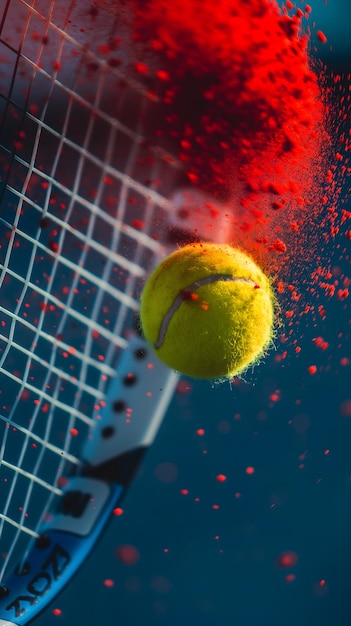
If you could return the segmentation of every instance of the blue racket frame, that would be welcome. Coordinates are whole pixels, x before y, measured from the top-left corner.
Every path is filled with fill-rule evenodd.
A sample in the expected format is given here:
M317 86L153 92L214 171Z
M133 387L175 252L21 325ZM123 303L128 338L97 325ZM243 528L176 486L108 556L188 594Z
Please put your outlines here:
M54 510L48 512L37 539L33 542L27 555L0 587L0 626L21 626L28 623L52 601L75 574L93 548L111 517L114 509L120 504L130 482L138 467L144 453L153 441L164 416L178 381L178 376L163 365L141 338L135 336L130 342L128 349L123 352L116 375L110 385L107 401L82 452L83 464L79 475L68 478L61 497L56 500Z

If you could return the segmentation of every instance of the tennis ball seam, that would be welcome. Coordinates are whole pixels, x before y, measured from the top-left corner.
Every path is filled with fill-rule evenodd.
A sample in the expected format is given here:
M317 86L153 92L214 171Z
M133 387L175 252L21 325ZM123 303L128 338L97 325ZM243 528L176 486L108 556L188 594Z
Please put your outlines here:
M192 293L202 286L221 281L242 282L253 285L255 288L259 288L259 285L251 279L224 274L213 274L197 280L193 283L181 289L174 300L172 305L168 310L164 316L160 327L157 340L154 344L154 348L157 349L161 348L166 337L168 328L173 316L178 310L184 301L184 292L188 292Z

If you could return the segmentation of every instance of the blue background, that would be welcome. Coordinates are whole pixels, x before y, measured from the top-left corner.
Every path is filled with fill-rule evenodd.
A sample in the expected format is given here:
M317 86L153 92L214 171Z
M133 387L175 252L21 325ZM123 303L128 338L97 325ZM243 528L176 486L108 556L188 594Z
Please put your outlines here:
M97 549L69 587L37 621L38 626L81 624L179 626L226 626L231 623L246 626L310 624L347 626L351 623L350 579L351 543L351 416L344 415L347 400L351 400L351 365L340 365L341 358L351 358L350 321L350 297L344 301L322 295L317 304L326 308L325 320L301 315L286 343L277 342L275 351L241 383L214 387L206 382L184 381L182 392L176 394L154 446L148 453L123 505L124 513L115 517ZM351 72L350 0L329 0L328 5L318 0L312 3L317 28L326 32L328 43L318 47L318 53L333 67ZM350 276L349 240L341 233L322 250L322 265L329 265L343 275ZM120 556L121 546L132 546L133 563L124 563ZM298 561L285 568L279 560L285 552L294 552ZM302 293L310 268L295 278ZM330 345L325 351L318 348L312 340L320 336ZM309 375L308 367L317 365L317 374ZM345 179L344 196L348 194L349 182ZM220 474L227 476L223 483L215 479ZM252 475L246 473L247 466L256 469ZM296 354L294 341L302 348ZM197 434L198 429L204 429L205 435ZM279 358L287 350L286 359Z

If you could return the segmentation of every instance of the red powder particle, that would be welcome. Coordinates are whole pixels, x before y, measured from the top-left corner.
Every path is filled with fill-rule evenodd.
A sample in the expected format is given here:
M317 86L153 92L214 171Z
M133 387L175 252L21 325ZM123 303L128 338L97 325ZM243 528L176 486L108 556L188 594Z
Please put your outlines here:
M338 290L336 295L339 300L343 300L347 298L349 295L349 291L346 287L345 289L340 289Z
M133 565L139 561L140 557L139 550L135 546L126 544L127 545L122 545L117 548L116 553L117 558L123 563L127 565Z
M193 172L188 172L187 175L188 179L193 183L195 184L199 182L199 178L198 174L197 174Z
M168 72L163 70L158 70L156 73L157 78L158 78L161 80L166 82L170 80L170 77Z
M340 409L340 415L344 417L350 417L351 415L351 399L347 399L341 404Z
M320 42L325 44L327 42L327 38L325 34L321 31L319 29L316 34L318 39Z
M132 222L132 226L137 229L140 230L142 230L144 226L144 222L142 220L138 219L134 219Z
M106 44L100 44L98 48L99 52L104 55L108 55L109 54L111 50L109 46Z
M270 400L273 402L278 402L281 398L280 392L281 391L277 390L275 392L270 395Z
M124 511L121 507L117 507L113 510L113 514L117 516L119 516L123 515Z
M188 395L192 390L192 386L190 382L188 380L180 379L176 387L176 392L181 395Z
M296 577L296 575L292 573L290 573L286 575L284 579L286 583L291 583L295 581Z
M48 244L48 248L54 252L57 253L59 250L59 246L57 242L55 241L49 241Z
M56 616L60 616L62 614L62 610L58 608L54 608L52 611L52 614Z
M253 466L249 466L245 469L245 473L248 475L253 475L255 472L255 468Z
M326 342L322 337L318 337L314 339L313 340L314 345L322 350L327 350L329 346L328 342Z
M281 553L278 558L276 562L278 567L285 568L289 568L293 567L297 564L298 560L298 557L296 553L292 551L286 551L282 553Z
M340 360L340 365L344 367L348 365L349 365L350 361L350 359L346 357L342 357Z
M143 75L147 75L149 72L149 68L147 64L140 62L138 62L134 64L134 67L138 74Z
M216 478L217 482L224 482L228 479L227 478L225 475L221 474L218 474Z
M307 370L310 375L312 375L316 374L317 370L317 367L314 365L310 365L312 366L309 366Z
M274 250L277 252L282 253L286 252L287 248L285 243L281 240L280 239L276 239L269 247L268 245L268 249Z

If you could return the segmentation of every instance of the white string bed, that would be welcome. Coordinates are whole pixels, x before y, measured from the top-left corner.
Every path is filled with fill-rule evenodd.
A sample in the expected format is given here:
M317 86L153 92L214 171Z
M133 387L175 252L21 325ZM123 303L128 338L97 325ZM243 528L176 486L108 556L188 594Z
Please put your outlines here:
M107 383L114 375L119 353L127 346L130 330L137 326L138 301L144 277L162 251L161 238L167 219L169 191L177 172L174 161L145 142L142 125L155 114L157 100L128 73L129 61L123 42L115 43L121 28L115 11L89 11L86 3L67 0L6 0L0 12L0 372L0 580L16 556L22 553L30 537L37 536L39 524L54 495L61 493L62 476L80 465L80 446L105 400Z

